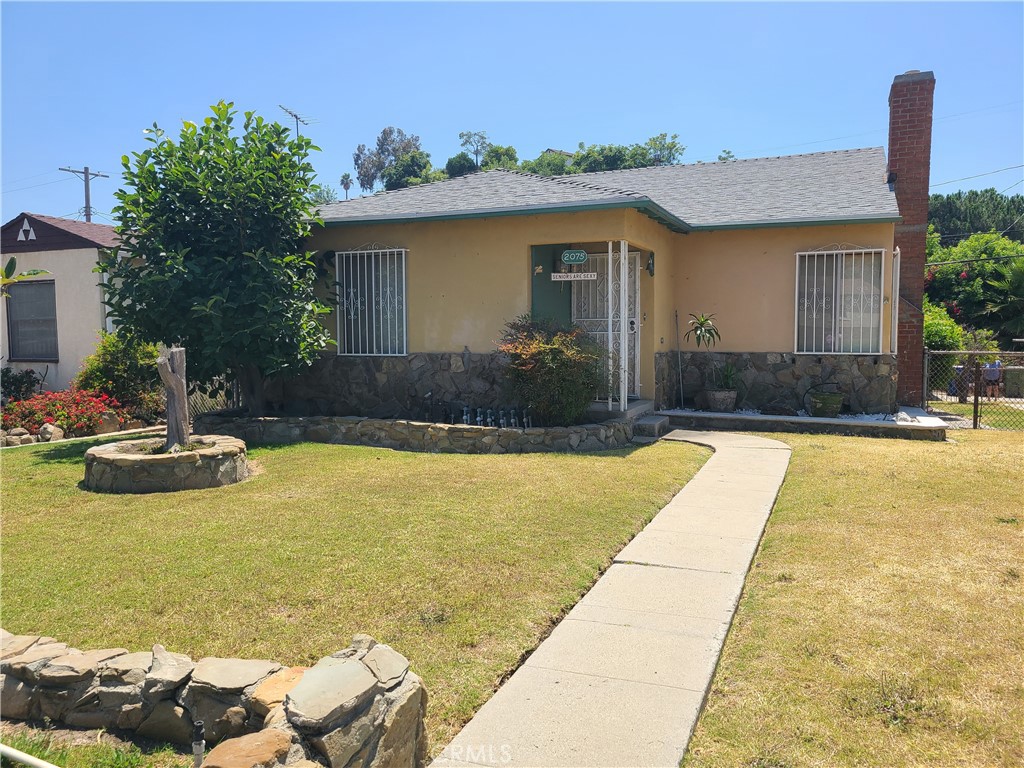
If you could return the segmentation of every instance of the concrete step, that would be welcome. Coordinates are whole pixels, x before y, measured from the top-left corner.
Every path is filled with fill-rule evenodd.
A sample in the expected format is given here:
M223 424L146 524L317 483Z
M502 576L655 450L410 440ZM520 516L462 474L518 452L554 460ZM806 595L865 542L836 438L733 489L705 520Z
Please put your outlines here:
M647 415L636 419L634 423L634 434L657 438L668 431L669 425L669 417L660 415Z

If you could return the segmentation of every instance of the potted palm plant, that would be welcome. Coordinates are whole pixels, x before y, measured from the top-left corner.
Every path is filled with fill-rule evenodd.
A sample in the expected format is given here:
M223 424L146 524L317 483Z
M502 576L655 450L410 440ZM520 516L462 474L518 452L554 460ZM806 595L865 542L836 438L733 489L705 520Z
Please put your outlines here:
M705 390L709 410L720 412L730 412L735 410L737 395L736 387L738 372L731 363L720 368L712 359L712 375L715 386ZM686 340L693 338L698 349L702 346L709 352L721 338L719 330L714 321L714 314L696 314L690 313L689 330L683 335Z

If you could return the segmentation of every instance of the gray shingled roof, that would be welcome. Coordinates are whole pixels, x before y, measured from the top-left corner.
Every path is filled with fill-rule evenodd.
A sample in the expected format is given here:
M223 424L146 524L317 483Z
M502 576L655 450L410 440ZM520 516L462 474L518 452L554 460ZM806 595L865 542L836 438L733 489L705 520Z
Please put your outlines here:
M886 181L886 162L883 148L873 148L714 163L665 166L554 177L544 177L512 171L495 170L325 206L320 211L326 225L375 221L471 217L604 207L634 207L676 229L711 229L727 227L876 220L891 221L899 218L895 196Z

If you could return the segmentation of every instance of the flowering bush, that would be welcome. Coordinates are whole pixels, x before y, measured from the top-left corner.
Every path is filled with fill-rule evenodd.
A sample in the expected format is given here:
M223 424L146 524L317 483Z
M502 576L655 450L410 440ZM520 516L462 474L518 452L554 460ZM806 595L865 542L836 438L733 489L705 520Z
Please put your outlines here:
M41 393L26 400L7 404L2 411L2 425L5 430L21 427L35 435L46 422L62 428L68 437L90 435L95 433L100 424L102 412L109 411L119 412L121 408L117 400L104 394L72 389L63 391ZM118 413L119 419L123 421L123 415Z

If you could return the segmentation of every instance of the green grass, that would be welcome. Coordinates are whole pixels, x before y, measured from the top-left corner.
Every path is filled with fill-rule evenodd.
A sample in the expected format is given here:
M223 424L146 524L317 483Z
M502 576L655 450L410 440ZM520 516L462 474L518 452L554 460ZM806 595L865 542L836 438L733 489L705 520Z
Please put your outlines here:
M141 651L157 643L192 656L236 656L305 665L347 645L353 633L366 632L400 650L424 679L429 695L428 726L433 750L440 750L526 652L535 647L559 616L579 599L617 552L695 472L710 453L695 446L669 443L592 455L429 455L360 447L308 444L251 451L265 472L248 482L222 489L141 496L102 495L81 490L84 451L95 442L21 448L2 451L3 625L10 632L47 634L80 648L122 647Z
M980 402L980 422L983 427L1002 430L1024 430L1024 407L1015 407L1004 402L984 400ZM945 412L956 415L971 421L973 417L973 403L936 402L931 405L937 413Z
M62 768L184 768L192 765L191 756L184 756L167 747L144 752L137 745L100 743L86 744L71 743L46 733L42 733L25 728L5 728L0 735L0 739L6 745ZM0 768L22 768L22 764L6 758L0 758Z
M751 571L711 691L684 765L787 768L798 766L1024 766L1024 566L1024 434L957 430L946 443L825 436L771 435L794 447L790 470Z

